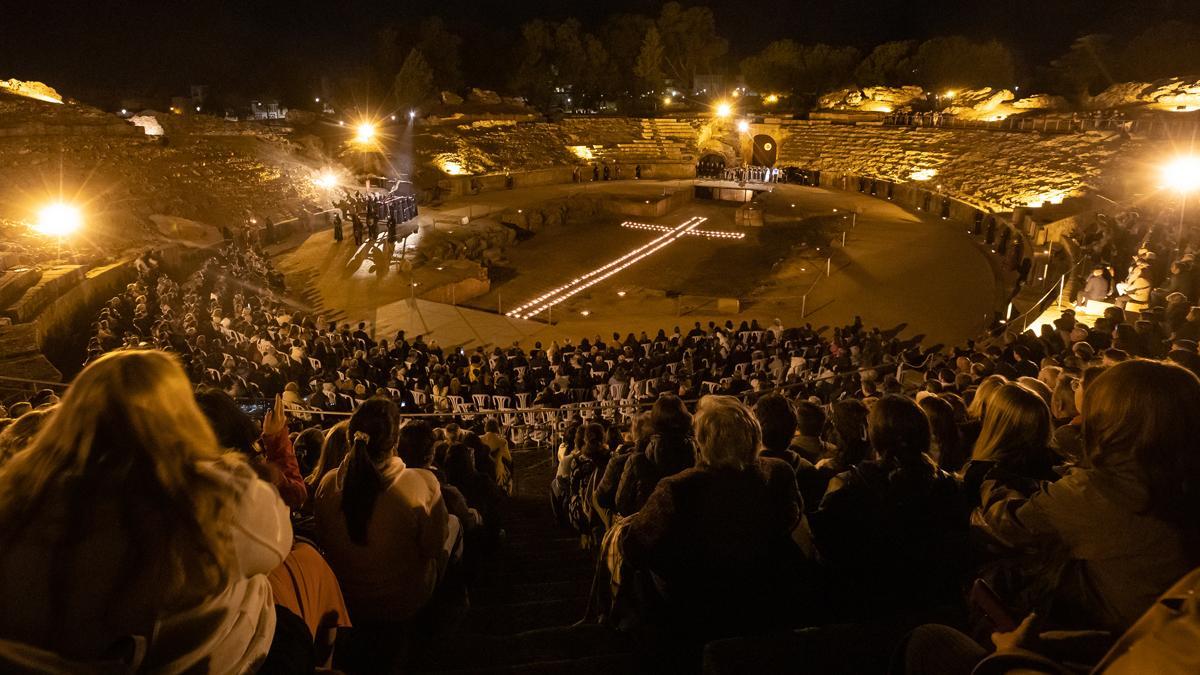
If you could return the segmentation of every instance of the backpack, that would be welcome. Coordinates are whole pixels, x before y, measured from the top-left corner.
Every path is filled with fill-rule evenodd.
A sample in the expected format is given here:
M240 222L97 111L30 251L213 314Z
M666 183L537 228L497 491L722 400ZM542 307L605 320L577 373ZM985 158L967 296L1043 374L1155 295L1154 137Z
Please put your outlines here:
M595 519L595 512L591 497L594 492L599 472L599 466L595 460L578 454L573 463L568 479L568 487L566 515L569 522L575 529L582 533L590 532Z

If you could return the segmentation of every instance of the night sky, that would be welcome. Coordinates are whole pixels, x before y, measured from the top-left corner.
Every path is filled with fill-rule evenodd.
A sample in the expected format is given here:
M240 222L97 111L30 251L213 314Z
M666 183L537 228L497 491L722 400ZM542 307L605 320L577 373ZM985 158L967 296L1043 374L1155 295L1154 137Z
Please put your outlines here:
M343 73L368 60L373 34L381 24L413 22L426 15L439 15L464 39L463 62L468 83L502 88L522 22L532 18L562 19L573 15L594 31L608 13L637 12L656 15L662 3L630 0L585 2L440 0L426 3L352 0L277 2L255 0L166 2L96 0L90 3L11 0L0 11L0 76L42 80L82 97L108 88L128 92L186 91L188 83L266 90L284 76L312 78ZM1164 19L1200 20L1200 2L1166 0L839 0L748 0L704 3L715 11L719 32L731 42L731 64L778 38L852 45L865 51L882 41L959 34L977 38L997 38L1009 44L1025 65L1043 63L1062 51L1075 36L1091 32L1130 34Z

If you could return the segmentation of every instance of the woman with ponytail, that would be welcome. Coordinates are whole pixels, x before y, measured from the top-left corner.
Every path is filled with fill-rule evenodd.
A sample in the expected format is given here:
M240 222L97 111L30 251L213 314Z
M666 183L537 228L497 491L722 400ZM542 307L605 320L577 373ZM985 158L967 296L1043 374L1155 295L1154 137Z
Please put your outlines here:
M922 410L911 400L897 395L885 395L870 409L868 435L877 460L863 462L833 478L817 512L810 514L810 524L818 550L842 578L849 600L844 606L861 608L864 614L846 618L878 617L904 610L917 611L955 603L961 578L967 567L967 511L956 479L938 468L928 454L931 438L930 423Z
M375 398L365 401L350 419L347 431L351 446L341 465L321 480L314 503L317 528L328 558L341 583L342 590L356 625L402 621L412 618L431 598L448 558L447 547L452 527L436 477L427 470L407 467L396 454L399 435L399 409L388 399Z

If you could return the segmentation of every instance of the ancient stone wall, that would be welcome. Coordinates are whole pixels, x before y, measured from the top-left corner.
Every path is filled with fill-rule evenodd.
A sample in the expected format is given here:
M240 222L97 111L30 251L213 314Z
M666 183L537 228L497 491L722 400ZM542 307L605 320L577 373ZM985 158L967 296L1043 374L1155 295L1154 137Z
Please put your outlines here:
M870 126L849 126L786 121L775 124L753 124L752 134L765 133L775 137L779 146L778 166L790 166L901 181L926 182L942 193L991 210L1010 210L1015 207L1058 201L1104 186L1109 172L1135 158L1161 149L1153 142L1122 137L1114 132L1095 132L1055 135L964 130Z

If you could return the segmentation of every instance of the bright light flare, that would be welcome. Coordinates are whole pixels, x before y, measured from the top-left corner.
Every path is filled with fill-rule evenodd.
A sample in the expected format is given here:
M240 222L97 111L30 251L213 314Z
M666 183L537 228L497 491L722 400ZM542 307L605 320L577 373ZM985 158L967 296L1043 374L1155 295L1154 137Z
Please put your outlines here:
M719 102L715 108L715 113L718 118L727 118L731 116L733 112L733 109L731 104L727 102Z
M1182 193L1192 192L1200 188L1200 157L1194 156L1184 156L1176 158L1162 168L1162 178L1165 186Z
M376 133L376 126L367 122L362 122L356 128L355 141L361 143L370 143L375 139Z
M317 187L328 189L332 189L338 186L338 178L332 171L326 171L312 178L314 183Z
M737 124L737 130L741 133L747 133L750 129L750 125L748 121L744 120L739 120Z
M926 181L936 176L938 172L934 169L928 168L915 170L909 175L909 180L920 181Z
M56 202L42 208L38 214L38 221L34 226L35 231L48 236L62 237L70 235L82 227L82 215L78 208L62 202Z
M769 105L777 103L779 100L779 96L775 94L769 94L764 98L764 102Z

